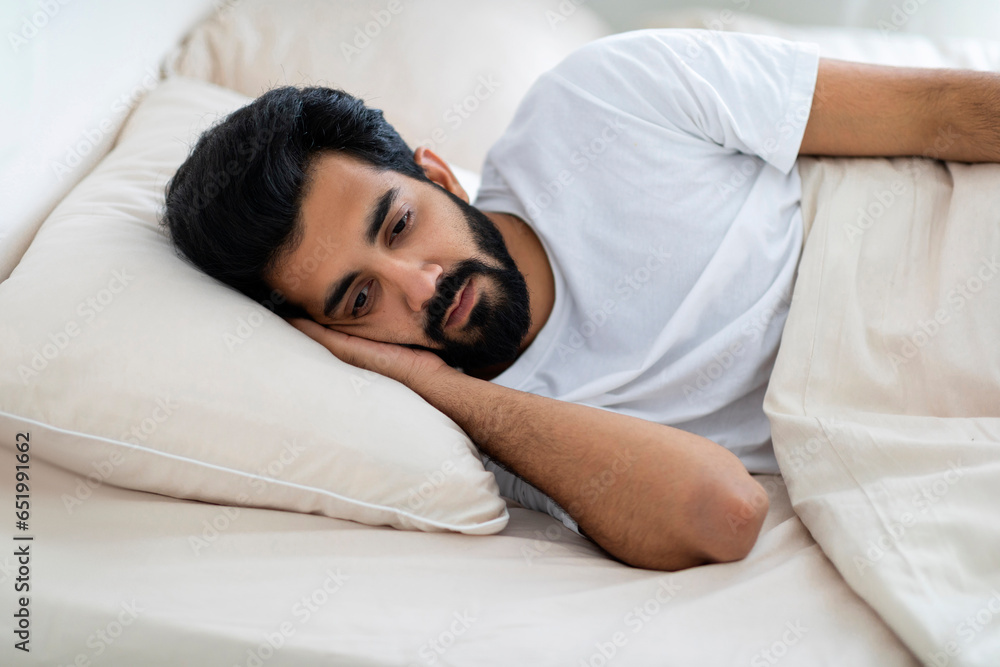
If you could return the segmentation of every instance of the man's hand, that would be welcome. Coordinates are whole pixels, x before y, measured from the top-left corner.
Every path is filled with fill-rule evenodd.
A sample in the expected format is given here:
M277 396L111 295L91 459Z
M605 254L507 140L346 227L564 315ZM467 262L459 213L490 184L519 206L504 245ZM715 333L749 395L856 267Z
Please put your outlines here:
M327 328L312 320L301 318L295 318L287 321L321 344L341 360L352 365L384 375L400 382L412 388L415 379L449 371L460 373L447 365L441 358L431 352L412 349L399 345L374 341Z

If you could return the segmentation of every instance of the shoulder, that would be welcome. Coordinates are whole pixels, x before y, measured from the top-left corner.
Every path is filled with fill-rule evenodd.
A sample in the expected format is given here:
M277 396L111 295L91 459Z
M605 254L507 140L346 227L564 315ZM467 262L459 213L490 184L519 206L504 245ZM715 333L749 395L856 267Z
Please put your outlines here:
M587 43L572 52L552 69L557 70L576 67L583 63L591 63L595 60L621 58L649 52L680 57L695 58L710 50L737 50L762 46L774 46L788 41L775 37L755 34L701 29L677 28L657 28L636 30L612 34Z
M577 49L540 77L526 96L526 106L547 106L552 116L560 106L564 115L570 115L573 108L597 107L621 111L660 125L671 125L672 119L687 128L686 115L700 115L707 99L714 99L718 92L753 87L755 81L773 75L795 60L796 43L769 36L698 29L645 29L609 35L588 43Z

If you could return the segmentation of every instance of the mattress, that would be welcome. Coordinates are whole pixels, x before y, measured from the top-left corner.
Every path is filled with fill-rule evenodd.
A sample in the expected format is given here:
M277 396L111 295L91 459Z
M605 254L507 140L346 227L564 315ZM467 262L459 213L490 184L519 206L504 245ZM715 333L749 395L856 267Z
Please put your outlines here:
M0 561L0 583L5 591L2 665L268 666L555 665L774 665L908 667L919 664L868 605L848 587L793 512L781 476L757 476L769 493L771 506L758 543L745 560L670 573L632 568L620 563L549 516L508 503L511 519L503 531L491 537L406 531L299 513L220 506L98 484L39 461L31 463L32 539L27 566L30 579L30 654L13 649L12 589L20 566L9 547ZM2 498L14 498L12 475L0 475Z

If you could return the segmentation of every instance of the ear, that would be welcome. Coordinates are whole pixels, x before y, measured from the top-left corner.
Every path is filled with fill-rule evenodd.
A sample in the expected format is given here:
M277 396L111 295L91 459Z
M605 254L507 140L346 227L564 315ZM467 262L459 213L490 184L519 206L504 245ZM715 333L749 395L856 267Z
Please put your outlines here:
M426 176L433 182L441 186L467 203L470 203L468 195L451 170L447 162L427 147L421 146L414 151L414 160L423 170Z

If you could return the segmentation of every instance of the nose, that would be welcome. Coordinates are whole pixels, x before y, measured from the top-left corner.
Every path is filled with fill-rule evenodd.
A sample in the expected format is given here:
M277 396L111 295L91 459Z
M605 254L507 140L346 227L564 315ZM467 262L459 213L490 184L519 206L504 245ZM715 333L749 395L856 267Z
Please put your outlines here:
M421 262L416 267L412 265L399 276L400 285L409 308L416 312L421 312L429 303L436 293L444 272L443 267L438 264L430 262Z

